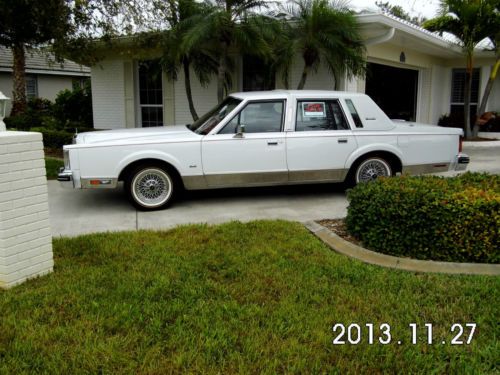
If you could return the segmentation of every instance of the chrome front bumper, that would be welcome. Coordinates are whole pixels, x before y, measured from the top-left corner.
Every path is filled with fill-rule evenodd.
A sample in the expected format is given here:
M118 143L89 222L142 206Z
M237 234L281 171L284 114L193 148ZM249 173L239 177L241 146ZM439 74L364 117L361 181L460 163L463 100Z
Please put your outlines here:
M65 188L74 188L73 172L70 170L68 170L63 167L61 167L59 171L57 179L60 183L61 186Z
M470 160L469 156L467 154L459 153L455 158L454 162L453 162L451 170L459 171L463 171L466 170Z

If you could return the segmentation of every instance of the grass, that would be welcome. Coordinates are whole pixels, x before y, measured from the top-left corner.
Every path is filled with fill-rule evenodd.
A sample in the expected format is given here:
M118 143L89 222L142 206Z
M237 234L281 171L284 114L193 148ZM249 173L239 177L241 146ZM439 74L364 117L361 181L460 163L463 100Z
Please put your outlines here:
M282 221L258 221L244 224L236 222L215 226L194 225L180 227L167 232L134 232L99 234L54 240L55 273L0 293L0 373L104 373L270 373L498 373L500 278L494 277L418 274L370 266L334 253L298 224ZM366 330L359 345L332 345L334 323L391 324L394 343L367 345ZM470 345L441 345L441 339L451 340L450 328L452 323L476 322L478 328ZM437 344L428 345L421 339L417 345L409 344L409 323L432 323Z
M45 157L45 165L47 177L47 179L56 179L59 172L59 168L64 166L64 162L62 159L51 157Z

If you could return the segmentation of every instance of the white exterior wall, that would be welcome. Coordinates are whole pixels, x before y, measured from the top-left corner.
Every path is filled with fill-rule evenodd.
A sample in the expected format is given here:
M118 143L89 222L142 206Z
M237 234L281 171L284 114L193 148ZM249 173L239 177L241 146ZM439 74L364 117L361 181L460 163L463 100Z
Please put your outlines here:
M493 111L500 112L500 80L497 75L497 78L494 83L485 111ZM481 71L480 98L482 98L486 86L488 82L492 67L490 66L482 66Z
M92 100L94 120L94 127L97 129L117 129L126 127L125 116L125 84L124 61L117 59L115 60L105 60L94 66L91 69Z
M306 90L334 90L335 86L335 81L332 74L329 72L327 67L322 64L319 68L317 72L310 72L307 76L306 82L304 88ZM289 89L296 89L300 81L302 74L304 66L303 58L299 55L297 55L293 64L290 71L289 85Z
M8 288L35 277L51 272L53 268L52 242L49 219L47 186L42 139L41 133L13 132L0 132L0 288Z
M72 90L72 76L57 76L41 75L37 75L38 95L40 98L44 98L53 101L55 100L60 91L65 90Z
M422 69L419 69L418 78L417 102L416 115L416 121L423 123L432 123L430 117L431 102L435 100L432 96L432 90L431 86L432 82L432 68L426 68Z
M213 76L211 81L207 87L203 87L199 82L193 70L191 68L191 87L195 109L200 117L207 112L217 104L217 77ZM189 110L189 106L185 88L184 72L180 71L178 76L178 80L174 82L175 110L175 124L185 124L192 123L193 119Z
M500 79L497 75L497 78L493 86L489 99L486 111L495 111L500 112Z

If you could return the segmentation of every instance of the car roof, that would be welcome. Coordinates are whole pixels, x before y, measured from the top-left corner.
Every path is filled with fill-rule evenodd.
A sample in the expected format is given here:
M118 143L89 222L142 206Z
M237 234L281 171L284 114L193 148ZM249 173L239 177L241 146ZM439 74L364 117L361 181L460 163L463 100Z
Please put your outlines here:
M316 90L272 90L268 91L259 91L241 92L231 93L230 96L245 100L246 99L264 99L285 98L289 97L306 98L332 97L337 98L342 98L347 97L351 98L357 96L364 96L365 94L360 93L340 91Z

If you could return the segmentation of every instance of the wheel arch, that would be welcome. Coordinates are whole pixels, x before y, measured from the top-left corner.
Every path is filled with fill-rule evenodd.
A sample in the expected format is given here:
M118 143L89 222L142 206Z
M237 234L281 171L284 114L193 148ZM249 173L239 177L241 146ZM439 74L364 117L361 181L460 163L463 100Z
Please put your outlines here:
M381 157L385 159L389 162L395 173L402 171L403 163L403 154L398 148L388 144L382 144L378 145L371 145L367 147L360 148L350 155L346 163L345 168L350 171L357 164L369 157L373 157L377 156Z
M388 162L391 168L393 175L402 172L403 164L401 158L396 154L390 151L384 150L372 150L357 156L351 163L346 177L346 181L352 179L356 169L360 163L369 158L376 157L382 158Z
M135 160L124 166L121 170L118 177L118 181L125 181L136 168L142 165L151 166L155 166L160 167L164 169L171 174L176 181L175 182L180 184L183 188L183 182L180 173L175 166L170 163L166 161L161 159L148 157L149 158L144 158Z

